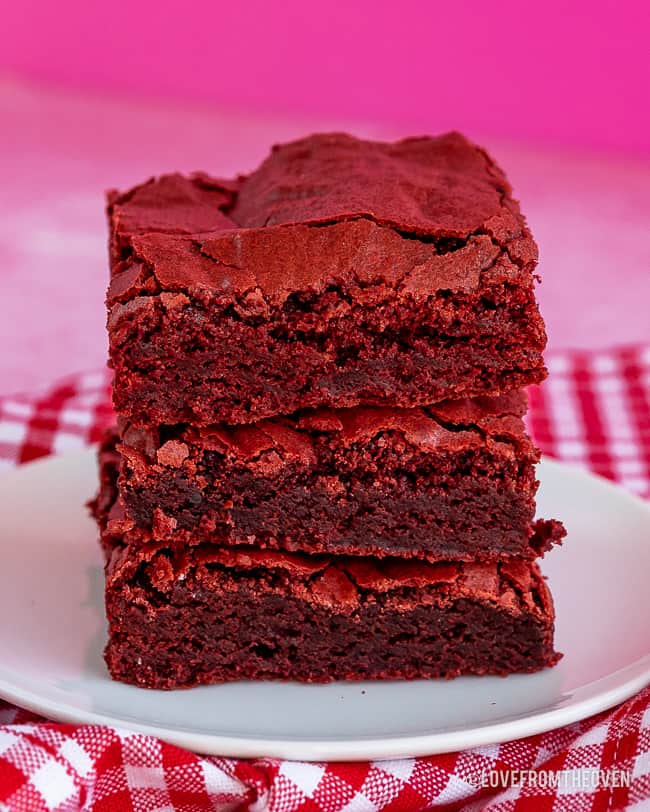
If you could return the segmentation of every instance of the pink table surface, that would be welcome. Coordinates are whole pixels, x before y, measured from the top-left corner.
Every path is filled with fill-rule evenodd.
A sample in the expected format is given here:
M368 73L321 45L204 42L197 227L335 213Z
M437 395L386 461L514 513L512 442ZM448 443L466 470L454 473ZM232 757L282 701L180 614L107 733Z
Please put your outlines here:
M203 169L219 175L250 169L263 157L271 143L318 130L343 129L371 137L391 138L409 134L377 124L319 118L306 119L259 116L158 103L89 96L37 87L0 75L0 347L0 394L33 389L67 373L102 366L106 352L103 297L107 277L103 191L110 186L124 187L161 171ZM488 146L508 172L540 246L543 283L538 290L552 346L592 348L650 340L650 161L528 144L496 142L472 131L469 135Z

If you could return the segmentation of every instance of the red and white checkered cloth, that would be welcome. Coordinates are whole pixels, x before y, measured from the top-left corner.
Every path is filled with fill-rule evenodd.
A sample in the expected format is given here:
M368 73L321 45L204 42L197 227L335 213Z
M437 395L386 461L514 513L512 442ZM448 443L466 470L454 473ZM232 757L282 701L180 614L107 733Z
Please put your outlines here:
M650 687L618 708L564 728L522 740L434 757L367 763L305 763L263 758L251 761L197 756L152 738L98 726L53 724L0 701L0 812L218 812L229 810L284 812L412 812L425 809L466 810L650 810L650 691ZM641 496L650 497L650 346L589 353L554 353L547 358L551 376L542 388L532 389L528 422L537 442L546 454L577 463L617 481ZM108 374L103 372L78 376L34 397L24 396L0 399L0 467L8 468L49 453L60 453L98 440L103 427L112 422ZM510 772L516 786L476 789L472 778ZM548 774L562 777L559 787L547 786ZM606 780L593 779L598 769Z

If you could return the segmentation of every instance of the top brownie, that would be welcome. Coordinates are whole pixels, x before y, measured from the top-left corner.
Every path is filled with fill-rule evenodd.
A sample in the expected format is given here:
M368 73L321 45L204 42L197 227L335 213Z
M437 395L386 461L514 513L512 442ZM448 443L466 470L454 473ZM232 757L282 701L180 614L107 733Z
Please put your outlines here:
M247 422L319 406L389 405L407 407L434 403L443 399L505 392L544 379L545 330L534 296L536 247L505 177L487 153L457 133L435 137L410 138L393 144L364 141L345 135L316 135L276 148L256 172L232 181L215 180L204 174L163 176L122 194L109 194L111 280L108 293L110 357L115 373L114 395L116 410L135 424Z

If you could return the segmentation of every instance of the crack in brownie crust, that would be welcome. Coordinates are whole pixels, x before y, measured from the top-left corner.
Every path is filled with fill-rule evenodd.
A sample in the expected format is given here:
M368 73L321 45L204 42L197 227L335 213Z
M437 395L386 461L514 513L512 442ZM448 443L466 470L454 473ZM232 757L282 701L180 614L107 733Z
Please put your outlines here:
M456 133L431 139L411 139L393 144L366 143L346 136L316 136L275 149L258 171L235 182L216 181L204 176L167 176L110 199L112 278L108 299L111 362L115 370L116 409L136 423L239 423L320 406L381 405L389 392L396 406L411 407L455 396L495 394L541 380L546 375L541 356L546 340L533 289L536 247L501 172L485 154Z

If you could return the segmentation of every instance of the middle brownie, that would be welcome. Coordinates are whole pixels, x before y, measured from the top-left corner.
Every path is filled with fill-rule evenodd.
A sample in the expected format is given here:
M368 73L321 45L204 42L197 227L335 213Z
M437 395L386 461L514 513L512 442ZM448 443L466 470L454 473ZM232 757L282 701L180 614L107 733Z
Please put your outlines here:
M120 426L120 439L109 436L104 449L107 461L113 459L115 446L121 453L120 491L127 517L138 526L181 545L218 538L220 544L349 555L417 557L426 559L485 560L514 556L532 558L543 553L561 534L554 522L534 524L536 482L534 466L539 456L524 429L525 395L517 392L498 397L444 402L423 409L363 408L315 411L238 426L136 428L125 423Z

